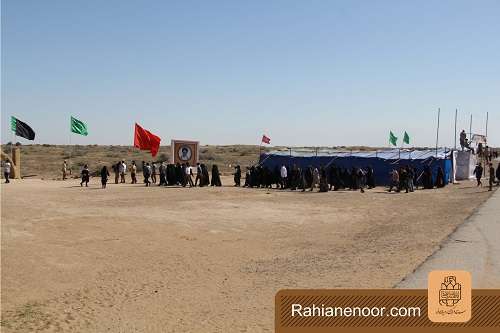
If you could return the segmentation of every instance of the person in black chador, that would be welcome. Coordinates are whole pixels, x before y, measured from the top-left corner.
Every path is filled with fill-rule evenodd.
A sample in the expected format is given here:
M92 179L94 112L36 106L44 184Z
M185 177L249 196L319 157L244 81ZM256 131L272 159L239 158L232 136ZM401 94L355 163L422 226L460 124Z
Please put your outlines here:
M245 182L243 186L246 187L251 187L251 168L247 166L246 169L245 178Z
M320 186L319 192L328 192L329 188L328 187L328 181L327 174L326 170L324 166L320 166L319 175L320 175L319 188Z
M351 178L350 183L351 181L351 187L350 185L351 190L356 190L358 189L357 180L357 169L354 167L352 167L351 170Z
M273 180L273 175L270 170L267 166L262 166L264 167L258 167L257 170L260 170L260 174L261 174L260 178L261 180L261 184L259 184L259 186L263 186L265 188L272 188Z
M181 165L178 161L175 166L175 179L176 185L182 185L183 183L184 176L183 174L183 170Z
M350 189L352 185L351 184L351 175L348 169L346 167L342 172L342 180L344 187L344 188L348 188Z
M333 165L329 168L329 178L330 190L332 190L332 187L334 191L337 191L339 187L338 177L339 178L338 170L335 164L331 164Z
M430 165L426 165L424 168L422 175L422 182L424 189L432 189L433 187L433 182L432 171Z
M89 170L87 164L85 164L81 172L81 182L80 184L82 187L84 182L85 184L85 186L88 187L88 184L90 176Z
M235 185L233 185L238 187L241 186L241 169L239 165L236 165L234 169L235 169L234 174L234 181Z
M304 175L305 184L307 188L310 188L312 184L313 180L313 168L310 164L305 170Z
M211 186L222 186L221 180L220 178L220 174L218 168L218 167L215 163L212 167L212 179Z
M296 164L292 164L294 165L292 166L289 179L290 187L291 190L295 190L300 186L299 181L299 169Z
M166 168L164 163L162 162L161 162L158 169L159 173L159 184L158 186L166 185Z
M106 188L107 182L110 175L106 166L103 166L100 173L101 179L102 189Z
M409 192L408 183L408 174L406 168L400 167L399 170L399 178L400 176L399 189L400 191L404 189L405 190L405 194Z
M372 167L373 166L368 166L366 173L366 184L369 190L375 187L375 180L374 171Z
M445 176L442 167L439 167L437 171L436 187L439 188L441 188L445 186Z
M207 168L205 164L201 164L200 166L201 172L201 176L199 186L201 187L210 185L209 173Z

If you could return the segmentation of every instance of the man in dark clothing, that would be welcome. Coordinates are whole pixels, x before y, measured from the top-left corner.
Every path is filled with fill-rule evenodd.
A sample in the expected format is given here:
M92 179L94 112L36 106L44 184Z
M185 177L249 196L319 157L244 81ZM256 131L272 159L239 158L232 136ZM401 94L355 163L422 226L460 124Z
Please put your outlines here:
M166 168L164 163L162 162L159 167L159 176L160 174L159 185L157 186L167 185L166 176Z
M399 170L400 180L400 191L403 189L405 189L405 193L407 193L409 192L408 183L408 174L406 169L401 167Z
M200 163L197 163L196 172L196 174L194 186L200 185L201 187L202 179L202 171Z
M144 183L146 184L146 187L149 187L151 182L150 181L149 177L150 178L152 171L150 166L149 163L146 163L143 168Z
M157 173L155 164L153 161L150 166L151 168L151 179L153 183L156 183L156 177Z
M481 178L483 173L483 168L479 162L473 172L473 173L476 177L477 182L477 186L482 186Z
M357 168L356 175L356 182L357 188L359 188L361 193L365 193L364 189L366 181L365 180L365 173L361 168Z

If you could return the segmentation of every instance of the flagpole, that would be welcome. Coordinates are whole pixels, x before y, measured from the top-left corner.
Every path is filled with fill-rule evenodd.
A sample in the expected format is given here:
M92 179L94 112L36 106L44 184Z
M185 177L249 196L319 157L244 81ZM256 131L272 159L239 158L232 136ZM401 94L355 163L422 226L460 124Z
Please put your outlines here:
M71 117L70 120L70 124L69 141L69 156L68 160L69 174L72 175L71 157L72 155L71 137Z
M455 114L455 122L454 131L455 129L454 138L454 149L457 150L457 121L458 109L457 107Z
M470 116L470 120L469 133L469 142L472 138L472 113Z
M486 126L485 133L486 141L487 143L488 131L488 113L487 111L486 118Z
M437 126L436 141L436 156L437 158L438 150L439 133L440 119L440 108L438 108Z

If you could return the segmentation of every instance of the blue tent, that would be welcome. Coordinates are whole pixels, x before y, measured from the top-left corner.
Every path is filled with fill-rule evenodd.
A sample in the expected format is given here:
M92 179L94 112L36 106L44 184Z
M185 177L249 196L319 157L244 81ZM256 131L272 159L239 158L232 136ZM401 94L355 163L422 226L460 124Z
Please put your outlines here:
M452 171L451 150L441 148L437 150L408 150L398 149L375 151L338 151L326 149L318 150L298 150L274 151L261 154L259 164L273 170L284 165L290 168L295 164L302 169L311 165L318 168L322 166L329 167L334 164L338 167L351 169L353 167L365 168L371 166L374 171L376 185L390 185L390 174L392 170L401 166L412 165L416 170L419 175L427 164L431 167L434 181L436 180L438 167L442 167L445 175L445 183L449 182Z

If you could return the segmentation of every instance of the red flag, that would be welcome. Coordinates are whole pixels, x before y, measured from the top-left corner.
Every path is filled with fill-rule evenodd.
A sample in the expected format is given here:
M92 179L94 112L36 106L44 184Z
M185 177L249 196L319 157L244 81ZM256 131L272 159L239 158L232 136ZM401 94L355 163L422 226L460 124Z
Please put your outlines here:
M161 138L144 129L136 123L135 126L134 142L134 146L142 150L149 150L154 158L155 157L159 149Z
M261 142L266 144L270 144L271 139L265 135L263 135L262 140Z

